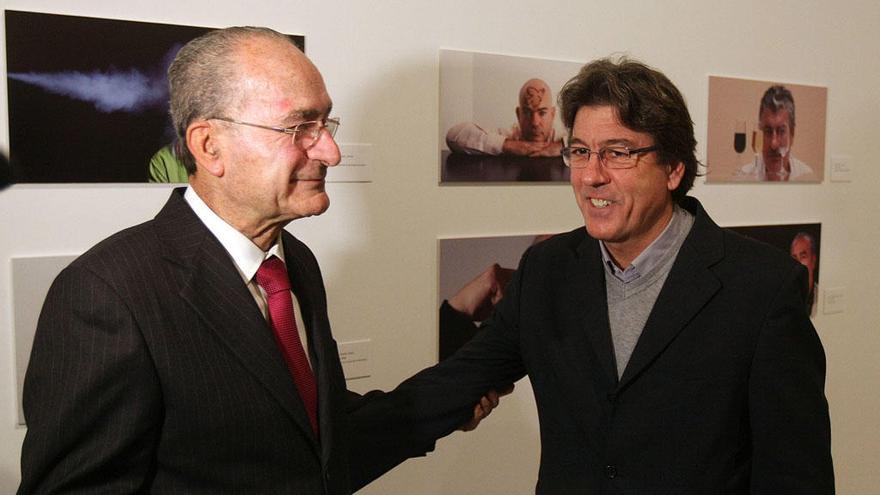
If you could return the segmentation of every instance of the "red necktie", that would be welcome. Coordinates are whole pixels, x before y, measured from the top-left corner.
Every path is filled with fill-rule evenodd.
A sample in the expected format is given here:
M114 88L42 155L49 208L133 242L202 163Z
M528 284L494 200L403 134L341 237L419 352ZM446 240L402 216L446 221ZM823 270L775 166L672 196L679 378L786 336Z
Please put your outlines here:
M285 264L275 256L271 256L262 263L255 276L257 282L265 291L267 295L270 319L277 343L281 349L307 412L311 424L316 434L318 433L317 410L317 389L315 379L306 357L302 343L297 330L290 290L291 286Z

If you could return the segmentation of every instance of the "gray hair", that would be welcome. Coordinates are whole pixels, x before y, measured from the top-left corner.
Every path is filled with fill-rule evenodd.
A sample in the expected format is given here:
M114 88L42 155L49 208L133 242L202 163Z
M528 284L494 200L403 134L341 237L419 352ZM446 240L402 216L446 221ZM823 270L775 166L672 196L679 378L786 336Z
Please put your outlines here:
M790 129L794 129L795 125L795 106L793 96L789 89L782 85L773 85L766 90L762 97L759 108L759 119L761 111L765 109L774 114L782 110L788 111Z
M170 97L170 113L178 138L182 142L180 158L190 176L196 172L195 160L185 143L187 129L194 120L221 115L237 101L235 89L238 80L237 65L234 55L243 42L258 38L279 40L297 46L290 38L269 28L249 26L245 27L233 27L211 31L192 40L180 49L168 70L168 78Z

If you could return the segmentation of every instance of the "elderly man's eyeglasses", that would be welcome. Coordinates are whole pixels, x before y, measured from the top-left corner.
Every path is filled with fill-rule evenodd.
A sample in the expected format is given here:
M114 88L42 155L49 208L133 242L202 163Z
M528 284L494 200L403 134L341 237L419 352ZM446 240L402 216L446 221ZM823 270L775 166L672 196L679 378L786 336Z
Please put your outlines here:
M565 165L571 168L584 168L588 166L591 156L595 155L601 164L610 169L625 169L635 167L641 154L659 150L657 145L634 149L630 149L624 146L614 146L604 147L597 151L590 150L589 148L580 146L564 147L561 152Z
M325 118L318 120L304 122L288 127L271 126L251 123L225 117L213 117L213 119L222 121L234 124L253 127L270 130L290 135L295 143L305 148L311 147L319 140L322 130L326 130L333 139L340 124L339 118Z

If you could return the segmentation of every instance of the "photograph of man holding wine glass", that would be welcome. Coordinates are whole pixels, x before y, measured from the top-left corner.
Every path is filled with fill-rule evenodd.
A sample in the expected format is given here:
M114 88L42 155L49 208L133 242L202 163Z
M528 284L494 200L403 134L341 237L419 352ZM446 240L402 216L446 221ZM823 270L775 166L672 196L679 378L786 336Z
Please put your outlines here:
M709 76L709 109L707 151L707 182L821 182L824 174L827 90L823 87Z

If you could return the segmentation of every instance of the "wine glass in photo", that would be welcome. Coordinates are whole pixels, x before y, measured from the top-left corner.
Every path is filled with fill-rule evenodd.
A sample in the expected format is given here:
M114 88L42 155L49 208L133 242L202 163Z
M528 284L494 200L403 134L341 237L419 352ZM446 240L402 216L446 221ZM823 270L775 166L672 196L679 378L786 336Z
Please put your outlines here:
M762 152L763 146L763 132L759 124L755 124L753 128L752 135L751 145L753 152L757 154Z
M746 122L743 120L737 120L736 123L734 137L734 149L736 153L740 154L744 152L746 147Z

